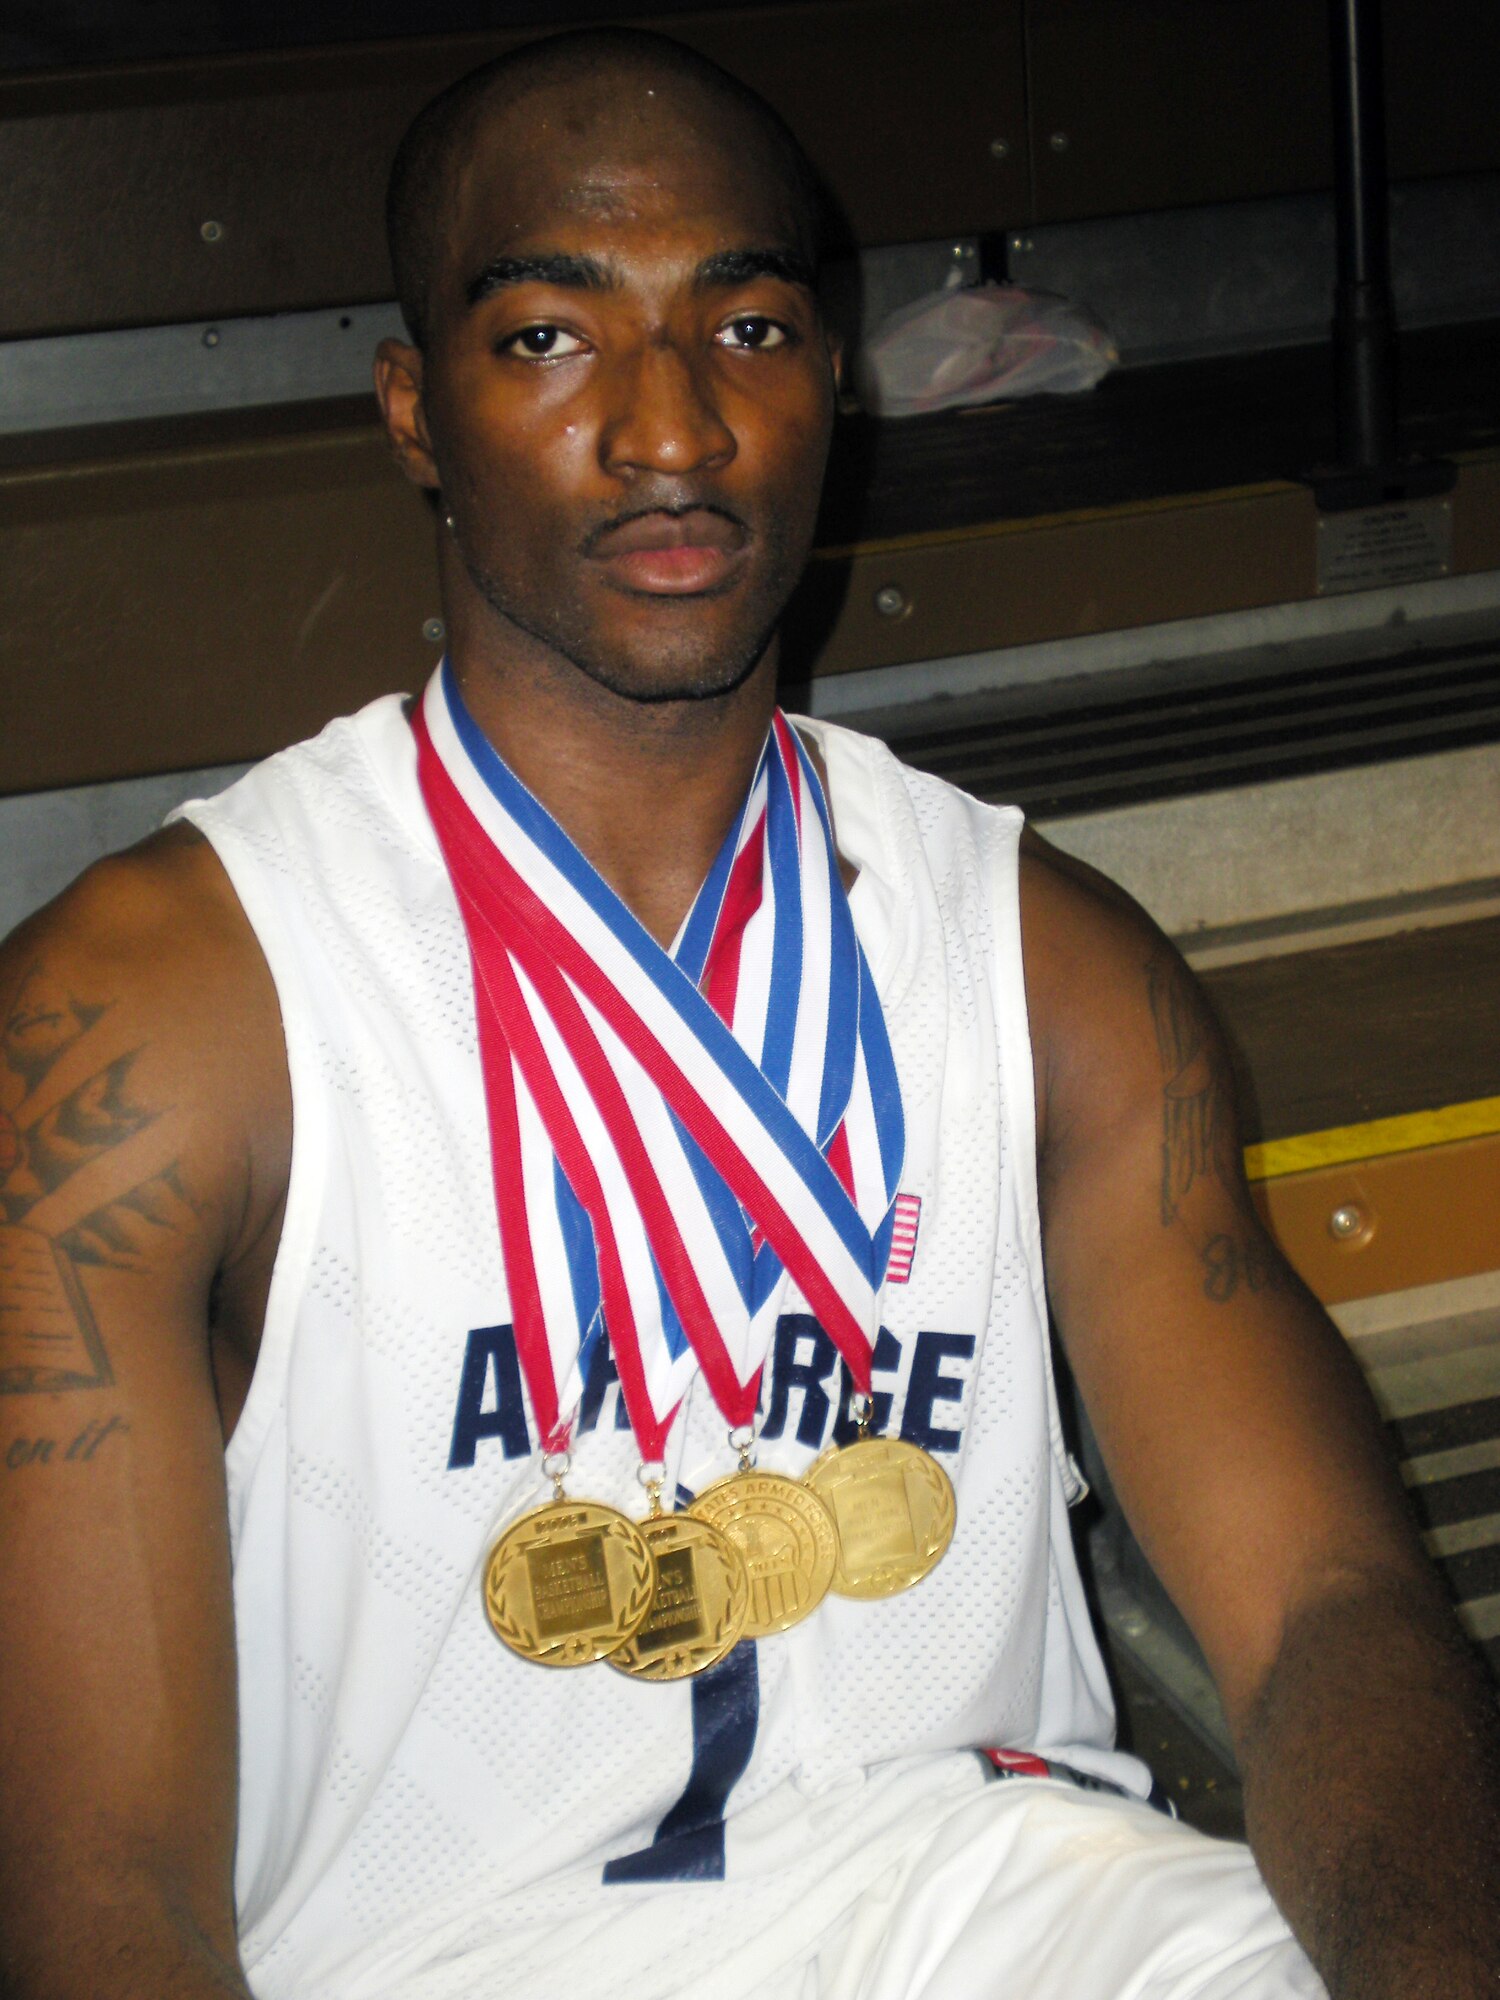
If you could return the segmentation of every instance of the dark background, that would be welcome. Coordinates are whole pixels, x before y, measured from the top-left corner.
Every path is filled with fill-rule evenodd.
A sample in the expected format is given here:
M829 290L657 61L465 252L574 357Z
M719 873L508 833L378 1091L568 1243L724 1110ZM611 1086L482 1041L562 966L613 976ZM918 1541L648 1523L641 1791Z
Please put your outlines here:
M134 61L483 30L517 25L563 23L583 15L595 21L642 11L625 0L591 0L586 8L565 0L377 0L133 0L5 0L0 6L0 69L13 71L101 62ZM719 11L726 0L652 0L651 13Z

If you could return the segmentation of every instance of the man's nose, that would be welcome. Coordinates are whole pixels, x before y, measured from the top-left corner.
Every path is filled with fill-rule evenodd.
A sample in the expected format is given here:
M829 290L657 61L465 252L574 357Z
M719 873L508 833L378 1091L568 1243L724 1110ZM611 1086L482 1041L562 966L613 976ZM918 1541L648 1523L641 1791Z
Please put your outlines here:
M600 458L606 470L626 474L635 471L678 474L726 464L736 453L736 439L718 409L707 363L699 365L672 342L662 341L645 345L614 371L609 408L600 438Z

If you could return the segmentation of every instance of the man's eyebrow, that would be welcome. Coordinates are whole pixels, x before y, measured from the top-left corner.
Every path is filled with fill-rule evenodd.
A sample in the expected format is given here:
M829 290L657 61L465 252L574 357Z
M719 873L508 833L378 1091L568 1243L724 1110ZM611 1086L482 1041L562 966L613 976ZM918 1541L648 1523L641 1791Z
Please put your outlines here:
M535 255L504 255L490 259L465 287L466 301L472 308L499 290L522 284L536 283L574 289L608 290L617 288L618 278L605 264L590 256L558 252Z
M810 263L795 252L773 249L742 249L717 253L703 260L694 274L695 287L700 290L734 287L761 277L771 277L811 290L815 283Z

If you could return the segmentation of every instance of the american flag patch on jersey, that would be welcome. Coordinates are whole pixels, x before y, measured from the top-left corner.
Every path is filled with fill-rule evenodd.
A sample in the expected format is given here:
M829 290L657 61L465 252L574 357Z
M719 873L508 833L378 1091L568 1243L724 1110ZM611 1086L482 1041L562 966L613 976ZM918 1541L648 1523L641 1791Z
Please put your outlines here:
M885 1282L905 1285L909 1280L917 1240L922 1201L919 1195L899 1192L895 1197L893 1231Z

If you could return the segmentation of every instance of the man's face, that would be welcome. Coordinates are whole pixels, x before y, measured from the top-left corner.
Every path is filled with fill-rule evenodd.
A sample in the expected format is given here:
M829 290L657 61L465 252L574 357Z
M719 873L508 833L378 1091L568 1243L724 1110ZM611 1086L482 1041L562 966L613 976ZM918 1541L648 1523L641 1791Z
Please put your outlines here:
M487 124L458 186L430 315L421 400L431 452L481 632L500 646L538 647L618 694L643 702L713 696L736 686L760 659L809 552L832 415L832 367L787 192L752 124L662 78L629 75L541 92Z

